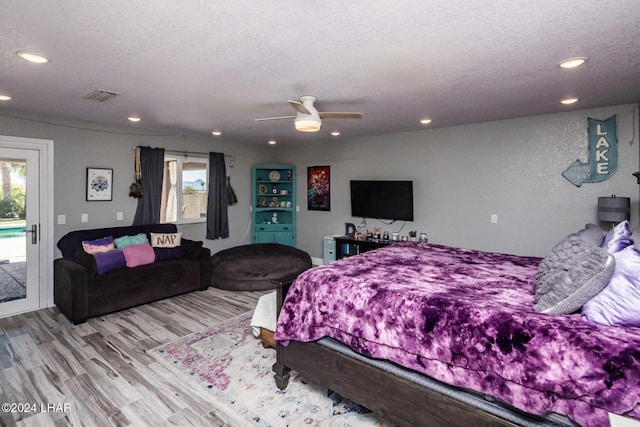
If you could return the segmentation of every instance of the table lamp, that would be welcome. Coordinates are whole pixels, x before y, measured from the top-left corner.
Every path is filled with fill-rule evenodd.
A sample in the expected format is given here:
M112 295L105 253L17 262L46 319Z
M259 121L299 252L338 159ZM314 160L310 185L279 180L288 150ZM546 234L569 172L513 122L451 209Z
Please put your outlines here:
M615 194L610 197L598 197L598 220L615 224L630 219L630 198L626 197L617 197Z

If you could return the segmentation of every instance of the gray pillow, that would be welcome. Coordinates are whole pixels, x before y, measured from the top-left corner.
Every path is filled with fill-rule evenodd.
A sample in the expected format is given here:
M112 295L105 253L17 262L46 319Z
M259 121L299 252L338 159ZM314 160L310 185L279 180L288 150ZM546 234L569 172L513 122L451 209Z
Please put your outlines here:
M607 285L615 267L615 259L610 253L573 233L556 245L539 266L535 278L535 301L534 310L545 313L556 314L568 314L578 311L588 301L596 295Z
M583 229L575 233L578 236L589 243L591 243L595 246L601 247L603 242L606 235L606 232L596 225L591 223L587 223Z

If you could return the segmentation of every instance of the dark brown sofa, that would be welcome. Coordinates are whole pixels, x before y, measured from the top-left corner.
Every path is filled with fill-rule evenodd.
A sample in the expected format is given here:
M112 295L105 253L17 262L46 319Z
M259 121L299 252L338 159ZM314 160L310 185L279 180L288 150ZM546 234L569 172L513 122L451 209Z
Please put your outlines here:
M109 236L116 238L144 233L174 233L178 230L174 224L157 224L153 225L132 226L73 231L62 237L57 245L62 253L62 258L54 260L54 303L73 324L83 323L89 318L188 292L195 290L206 290L210 283L210 249L202 247L202 242L183 239L181 244L183 254L181 258L158 261L151 264L131 268L127 267L101 275L97 275L95 258L82 250L82 240L94 240Z

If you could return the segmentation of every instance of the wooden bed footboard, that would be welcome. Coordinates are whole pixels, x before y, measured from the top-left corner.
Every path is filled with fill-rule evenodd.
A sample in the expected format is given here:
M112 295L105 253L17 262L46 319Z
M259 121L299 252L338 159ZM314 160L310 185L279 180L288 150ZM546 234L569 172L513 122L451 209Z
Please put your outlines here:
M334 391L368 408L392 422L402 426L513 426L518 425L455 399L426 388L319 344L291 341L287 347L278 344L278 358L274 367L276 382L279 388L286 388L289 377L289 370L294 370L307 379Z

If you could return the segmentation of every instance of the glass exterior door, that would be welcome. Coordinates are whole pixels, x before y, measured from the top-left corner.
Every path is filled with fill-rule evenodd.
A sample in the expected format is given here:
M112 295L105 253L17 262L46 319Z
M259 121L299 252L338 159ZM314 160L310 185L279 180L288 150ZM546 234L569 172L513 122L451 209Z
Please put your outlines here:
M39 248L41 235L39 217L39 150L11 148L0 148L0 179L1 183L0 206L0 317L4 317L38 308L40 303Z

